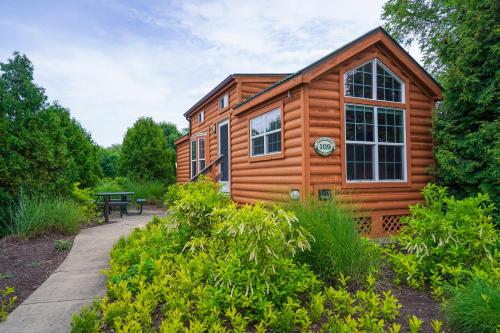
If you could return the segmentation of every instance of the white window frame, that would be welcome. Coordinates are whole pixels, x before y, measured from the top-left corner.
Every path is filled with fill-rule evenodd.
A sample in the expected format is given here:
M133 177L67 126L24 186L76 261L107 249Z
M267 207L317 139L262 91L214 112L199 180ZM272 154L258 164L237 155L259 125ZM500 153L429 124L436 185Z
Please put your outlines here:
M199 124L203 123L204 121L204 117L205 111L203 110L199 112L197 117L198 123Z
M226 109L229 105L229 93L226 93L220 97L219 100L219 109L222 110Z
M250 120L250 124L249 128L250 132L250 157L256 157L270 155L279 154L282 152L283 146L282 120L282 116L281 108L279 107L266 112L251 119ZM269 132L264 131L264 133L256 135L252 135L252 122L259 118L264 117L270 113L277 111L280 116L280 128ZM280 141L280 149L279 151L268 153L268 136L277 132L281 132ZM253 139L263 137L264 137L264 153L260 154L253 154ZM268 126L265 124L265 128Z
M344 160L345 166L345 178L347 183L394 183L396 182L403 183L407 182L407 161L406 138L407 131L406 126L406 110L402 108L398 108L381 106L369 105L350 103L346 103L344 106L344 136L345 140L344 145L345 156ZM357 141L347 140L347 136L346 113L348 105L355 106L372 107L374 112L373 117L373 131L374 141ZM369 180L349 180L347 177L347 144L353 144L370 145L372 148L373 159L372 160L373 179ZM378 108L387 109L393 109L402 111L403 131L402 137L403 141L402 143L378 142ZM379 180L379 170L378 147L380 146L397 146L402 147L402 165L403 169L402 171L403 179L389 179Z
M197 140L195 139L193 140L191 140L190 147L190 164L191 178L193 178L197 173L198 164L197 161ZM193 163L195 163L195 167L193 169ZM193 156L193 151L194 153L194 159ZM194 143L194 148L193 146Z
M348 74L352 74L357 69L364 66L370 62L372 66L372 98L359 97L346 95L347 91L348 90L344 89L344 96L350 98L357 98L367 100L372 100L388 102L395 103L404 103L405 99L405 82L398 76L386 66L377 58L375 58L362 64L352 69L344 74L344 88L347 78ZM401 84L401 101L390 101L379 99L377 99L377 64L378 64L392 75L393 75L396 80Z
M206 152L205 139L204 137L200 137L197 141L198 141L198 148L197 146L198 152L198 158L197 163L198 173L202 171L206 166ZM203 158L201 158L201 150L203 146ZM202 169L200 161L202 161L204 162L204 166ZM203 145L202 143L203 141Z

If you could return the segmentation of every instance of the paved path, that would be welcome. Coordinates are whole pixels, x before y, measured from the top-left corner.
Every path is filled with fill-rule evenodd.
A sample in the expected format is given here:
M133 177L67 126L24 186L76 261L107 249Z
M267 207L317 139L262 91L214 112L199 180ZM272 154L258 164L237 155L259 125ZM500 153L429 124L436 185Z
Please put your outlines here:
M75 239L70 253L61 265L46 281L9 315L7 321L0 323L0 332L21 332L25 333L34 332L40 333L51 332L70 332L71 315L86 304L91 304L94 299L105 295L105 277L100 271L108 267L109 253L113 245L120 236L126 235L135 228L144 226L153 216L153 212L149 211L137 216L112 217L118 222L82 230ZM161 214L161 211L156 211L155 214Z

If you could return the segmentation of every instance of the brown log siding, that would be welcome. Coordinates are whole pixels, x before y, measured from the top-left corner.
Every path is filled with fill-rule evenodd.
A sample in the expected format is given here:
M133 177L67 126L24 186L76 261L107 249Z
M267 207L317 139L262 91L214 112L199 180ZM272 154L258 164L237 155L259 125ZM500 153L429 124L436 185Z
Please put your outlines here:
M183 142L177 143L177 162L176 177L177 183L186 183L189 179L189 140L184 140Z

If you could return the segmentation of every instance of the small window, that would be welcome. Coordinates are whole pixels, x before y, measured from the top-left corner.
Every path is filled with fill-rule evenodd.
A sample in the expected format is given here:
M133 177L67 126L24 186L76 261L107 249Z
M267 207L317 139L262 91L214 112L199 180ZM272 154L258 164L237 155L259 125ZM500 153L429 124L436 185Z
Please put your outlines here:
M196 149L197 143L196 145L196 140L195 140L191 142L191 178L192 178L197 175L197 170L196 153L197 153Z
M200 138L199 140L198 138L198 172L202 171L205 167L206 166L205 159L205 140L204 138Z
M251 155L252 156L258 156L278 153L281 152L281 110L278 108L254 118L250 122Z
M390 71L377 59L375 59L346 73L344 77L344 96L351 97L396 102L403 102L403 89L404 91L403 81Z
M351 105L347 104L345 108L346 161L347 181L400 181L405 180L405 137L404 110L371 106Z
M228 93L227 93L220 97L219 102L219 109L222 110L228 107L229 105L229 97Z
M198 124L200 124L204 122L204 111L200 111L198 114Z

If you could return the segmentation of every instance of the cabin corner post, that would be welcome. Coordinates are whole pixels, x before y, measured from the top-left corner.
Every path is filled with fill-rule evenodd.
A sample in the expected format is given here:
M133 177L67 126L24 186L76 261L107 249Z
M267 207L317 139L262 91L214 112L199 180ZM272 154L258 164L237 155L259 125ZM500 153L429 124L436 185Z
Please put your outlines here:
M301 197L303 200L307 200L311 195L310 165L310 142L309 119L309 91L310 87L308 83L304 83L301 90L301 105L302 139L302 143L303 147L302 152L303 156L302 165L302 189L303 193Z

